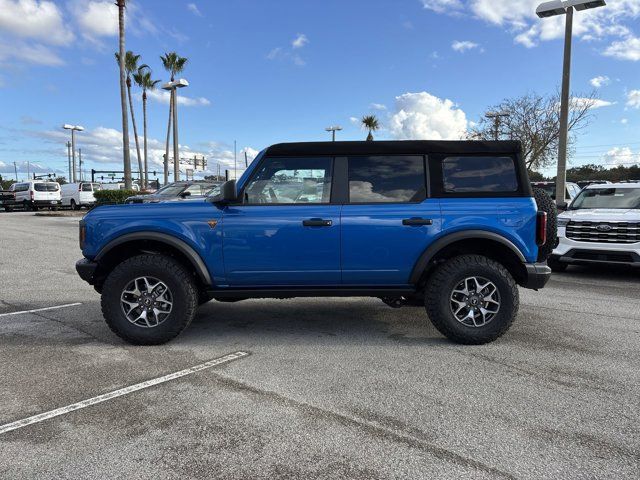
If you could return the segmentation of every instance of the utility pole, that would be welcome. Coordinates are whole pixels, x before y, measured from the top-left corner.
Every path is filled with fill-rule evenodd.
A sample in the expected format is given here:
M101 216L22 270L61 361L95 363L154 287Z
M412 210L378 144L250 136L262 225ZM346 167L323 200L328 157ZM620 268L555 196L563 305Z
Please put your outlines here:
M237 143L235 139L234 142L234 179L237 179Z
M18 178L17 167L15 160L13 163L14 164L14 168L15 174L16 182L18 182Z
M494 140L499 140L500 128L501 118L507 117L511 114L507 113L493 112L488 112L485 116L486 118L493 119L494 123Z
M248 168L248 159L247 152L245 149L244 153L245 161L245 168Z
M30 163L31 162L27 161L27 179L30 179Z
M72 180L72 172L71 153L71 142L68 141L67 143L68 157L68 169L69 173L68 180L71 184Z
M79 181L81 182L83 181L82 162L82 158L81 149L78 149L79 161Z

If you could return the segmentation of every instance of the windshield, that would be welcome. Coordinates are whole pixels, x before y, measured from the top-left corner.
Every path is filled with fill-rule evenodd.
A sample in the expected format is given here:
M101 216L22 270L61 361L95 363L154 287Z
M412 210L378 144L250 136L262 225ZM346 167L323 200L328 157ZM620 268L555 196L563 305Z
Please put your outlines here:
M167 196L177 196L184 191L186 185L182 184L183 185L170 184L158 190L154 195Z
M35 191L44 192L53 192L58 191L59 188L57 183L35 183L34 185L34 189Z
M571 210L578 209L640 209L640 188L590 188L582 191L576 198L571 205Z
M210 189L206 191L205 196L211 196L218 195L220 192L220 185L215 185Z

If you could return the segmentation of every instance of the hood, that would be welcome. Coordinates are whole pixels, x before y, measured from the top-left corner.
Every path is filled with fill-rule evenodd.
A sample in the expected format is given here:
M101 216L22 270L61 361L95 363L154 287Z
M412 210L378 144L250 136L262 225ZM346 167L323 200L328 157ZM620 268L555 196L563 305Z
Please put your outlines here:
M616 221L620 222L635 221L640 221L640 209L579 209L577 210L568 210L560 214L558 218L564 218L577 221L596 221L607 222Z

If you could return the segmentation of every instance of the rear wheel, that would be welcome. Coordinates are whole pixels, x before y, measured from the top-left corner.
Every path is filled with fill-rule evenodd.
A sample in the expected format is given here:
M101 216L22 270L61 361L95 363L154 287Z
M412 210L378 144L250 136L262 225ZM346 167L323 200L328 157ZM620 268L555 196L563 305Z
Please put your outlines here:
M437 268L429 278L426 286L425 305L430 320L441 333L454 342L464 344L484 344L495 340L507 331L516 317L519 304L518 288L510 273L500 264L486 257L478 255L462 255L448 260Z
M79 208L76 203L75 200L72 199L70 202L70 206L71 210L78 210Z
M23 207L25 211L31 211L31 206L27 200L24 200L23 203Z
M127 342L139 345L155 345L165 343L174 338L186 328L193 319L198 303L198 292L192 275L181 263L170 257L162 255L144 254L130 258L118 265L108 276L103 284L101 305L104 317L111 330Z
M557 217L558 215L557 208L552 198L543 190L535 187L532 192L537 205L538 211L543 211L547 213L547 223L546 227L547 236L547 240L545 244L538 247L538 262L545 262L555 247L557 235Z

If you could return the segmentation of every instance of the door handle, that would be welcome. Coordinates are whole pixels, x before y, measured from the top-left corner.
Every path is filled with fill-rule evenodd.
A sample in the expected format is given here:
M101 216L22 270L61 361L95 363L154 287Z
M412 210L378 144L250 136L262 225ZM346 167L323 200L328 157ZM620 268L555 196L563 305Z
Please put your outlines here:
M422 218L414 217L413 218L405 219L402 220L402 224L406 226L419 226L432 225L433 223L432 219L426 219Z
M328 220L317 218L313 218L311 219L303 220L302 224L304 225L302 226L321 227L332 226L332 220Z

